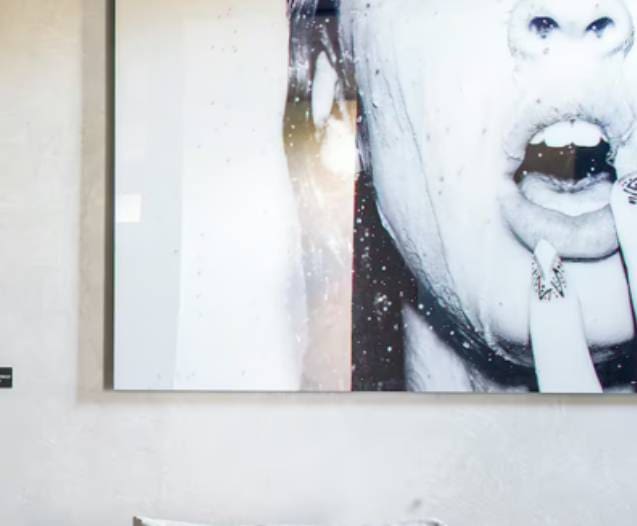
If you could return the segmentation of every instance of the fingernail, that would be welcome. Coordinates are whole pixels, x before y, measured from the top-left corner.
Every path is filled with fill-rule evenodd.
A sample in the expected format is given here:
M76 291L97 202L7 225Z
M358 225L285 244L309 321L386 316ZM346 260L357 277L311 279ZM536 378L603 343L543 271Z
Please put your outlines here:
M545 240L541 240L537 245L534 252L532 263L532 274L533 288L539 300L548 302L565 297L566 285L565 274L562 261L553 246Z
M637 205L637 176L632 176L624 179L620 182L621 188L623 192L627 197L629 204L633 205Z

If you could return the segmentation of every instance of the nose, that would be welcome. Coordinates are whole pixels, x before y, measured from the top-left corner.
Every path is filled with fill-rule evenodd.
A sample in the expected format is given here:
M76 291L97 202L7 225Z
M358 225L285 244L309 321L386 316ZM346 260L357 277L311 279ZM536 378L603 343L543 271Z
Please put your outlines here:
M520 0L512 12L509 29L509 45L513 54L530 58L543 56L554 50L576 49L601 56L611 56L620 53L627 54L632 47L634 35L633 21L630 13L622 0Z

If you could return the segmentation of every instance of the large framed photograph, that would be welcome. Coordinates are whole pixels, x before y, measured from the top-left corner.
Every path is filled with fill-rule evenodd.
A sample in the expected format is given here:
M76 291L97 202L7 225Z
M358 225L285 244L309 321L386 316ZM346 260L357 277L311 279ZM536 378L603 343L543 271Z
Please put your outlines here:
M637 53L633 48L637 3L631 1L427 0L118 0L116 7L115 389L280 391L536 392L555 393L634 392L637 384L635 314L637 295Z

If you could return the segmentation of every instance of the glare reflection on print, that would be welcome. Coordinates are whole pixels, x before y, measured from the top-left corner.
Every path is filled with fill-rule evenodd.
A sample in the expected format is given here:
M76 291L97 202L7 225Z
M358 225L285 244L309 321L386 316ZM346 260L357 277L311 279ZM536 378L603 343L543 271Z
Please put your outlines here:
M352 390L378 390L518 392L571 392L634 391L636 383L634 310L631 293L637 256L633 240L637 219L633 187L624 180L637 170L637 136L634 132L637 85L637 53L632 49L637 0L548 1L515 0L474 2L470 0L341 0L340 5L309 0L293 0L290 4L290 100L310 100L300 120L314 128L317 142L337 151L339 142L333 139L334 115L347 128L354 106L359 163L353 214Z

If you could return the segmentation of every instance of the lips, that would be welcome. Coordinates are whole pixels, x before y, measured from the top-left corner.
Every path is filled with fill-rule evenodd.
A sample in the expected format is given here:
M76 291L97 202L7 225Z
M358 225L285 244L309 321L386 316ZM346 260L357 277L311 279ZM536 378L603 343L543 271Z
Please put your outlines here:
M618 243L613 220L609 205L610 193L616 175L613 163L613 149L603 129L592 122L572 119L556 122L549 126L538 130L528 141L524 157L512 176L507 180L500 201L502 212L512 232L531 252L543 238L554 246L562 258L583 260L604 258L618 250Z

